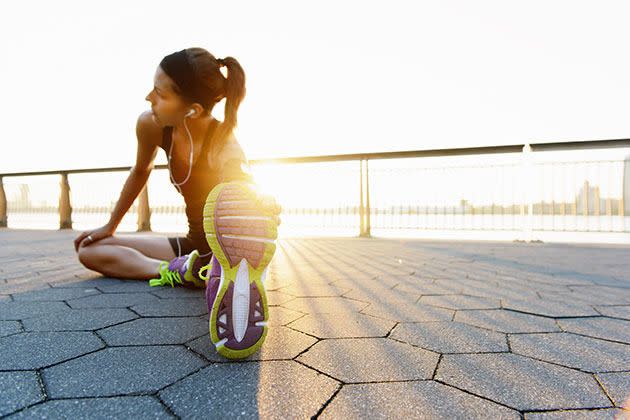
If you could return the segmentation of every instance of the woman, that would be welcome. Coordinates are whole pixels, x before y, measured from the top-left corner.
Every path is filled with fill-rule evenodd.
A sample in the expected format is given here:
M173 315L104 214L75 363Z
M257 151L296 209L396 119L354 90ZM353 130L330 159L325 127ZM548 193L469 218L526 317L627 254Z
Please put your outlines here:
M127 179L108 223L96 229L82 232L73 242L80 262L87 267L110 277L135 279L153 279L159 276L151 285L173 284L174 277L184 286L205 287L205 283L199 276L199 268L208 266L212 254L203 230L203 206L209 192L219 183L235 180L254 182L247 170L247 159L233 132L237 124L237 110L245 95L245 74L239 62L233 57L218 59L203 48L193 47L173 53L163 58L154 75L154 87L145 99L151 103L151 111L144 111L137 120L136 133L138 142L136 162ZM168 156L172 184L184 197L189 229L187 236L171 237L132 234L128 235L114 235L115 229L148 180L158 148L162 148ZM259 195L259 204L273 213L276 225L280 223L279 214L280 208L272 197ZM214 106L226 97L224 121L220 122L211 115ZM220 70L222 66L226 66L227 78Z

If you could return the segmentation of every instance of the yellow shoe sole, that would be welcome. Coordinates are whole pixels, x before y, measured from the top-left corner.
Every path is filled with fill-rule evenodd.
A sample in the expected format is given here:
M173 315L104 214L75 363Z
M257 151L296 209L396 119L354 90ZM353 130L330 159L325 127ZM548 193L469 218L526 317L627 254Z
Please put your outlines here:
M258 350L265 340L268 330L268 305L264 282L267 270L276 249L277 225L271 212L261 207L257 202L257 193L247 182L233 181L216 185L207 196L203 211L203 223L206 239L216 259L221 266L221 278L216 297L209 311L209 329L211 340L219 354L231 359L238 359L247 357Z

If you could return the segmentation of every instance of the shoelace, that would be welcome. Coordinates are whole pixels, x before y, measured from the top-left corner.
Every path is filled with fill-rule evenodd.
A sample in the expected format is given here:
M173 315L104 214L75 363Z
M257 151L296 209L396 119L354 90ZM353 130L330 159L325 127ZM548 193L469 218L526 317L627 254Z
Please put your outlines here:
M150 280L150 286L163 286L166 284L170 284L173 288L175 285L175 283L183 284L184 283L180 276L179 271L173 271L168 269L169 263L170 262L164 261L160 263L159 268L160 278Z
M207 282L208 280L209 274L205 274L207 275L205 276L201 273L204 271L208 272L209 268L210 269L212 263L212 259L211 262L206 265L202 266L199 270L198 274L200 278Z

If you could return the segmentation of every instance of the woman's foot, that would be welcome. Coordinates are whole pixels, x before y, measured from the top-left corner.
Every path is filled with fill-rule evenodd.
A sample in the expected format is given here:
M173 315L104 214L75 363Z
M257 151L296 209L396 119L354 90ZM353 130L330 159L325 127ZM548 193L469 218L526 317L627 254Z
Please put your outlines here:
M195 249L191 253L177 257L169 262L165 260L161 262L159 268L160 278L152 279L149 282L150 286L160 286L169 285L173 288L176 283L180 284L184 287L195 288L205 288L206 284L204 280L199 277L197 261L199 257L199 252Z
M279 212L279 208L265 207L259 204L257 192L245 182L234 181L219 184L209 193L204 208L204 231L214 257L211 262L214 273L209 275L206 295L208 300L210 337L218 353L228 358L245 358L259 349L267 335L268 307L264 281L267 269L276 250L277 226L275 215Z

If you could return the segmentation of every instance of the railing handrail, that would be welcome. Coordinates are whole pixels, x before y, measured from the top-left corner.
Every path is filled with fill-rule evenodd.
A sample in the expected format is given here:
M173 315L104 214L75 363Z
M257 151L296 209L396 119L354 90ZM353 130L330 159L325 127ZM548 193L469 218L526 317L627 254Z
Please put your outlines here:
M512 153L520 153L526 145L530 145L532 151L578 150L583 149L630 147L630 138L619 139L585 140L579 141L524 143L504 145L435 149L421 149L401 151L377 152L370 152L343 154L286 157L249 159L249 164L278 163L282 164L291 163L314 163L321 162L367 160L439 156L449 156L483 154ZM120 166L118 167L110 167L75 169L19 172L0 173L0 178L5 177L86 173L105 172L128 171L134 166ZM153 169L168 169L168 164L153 165Z

